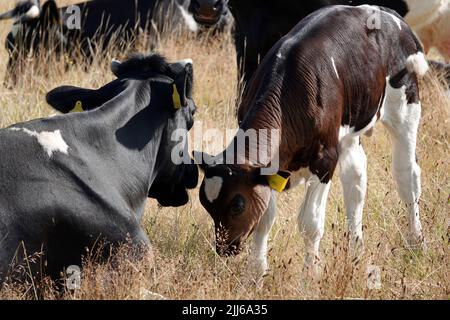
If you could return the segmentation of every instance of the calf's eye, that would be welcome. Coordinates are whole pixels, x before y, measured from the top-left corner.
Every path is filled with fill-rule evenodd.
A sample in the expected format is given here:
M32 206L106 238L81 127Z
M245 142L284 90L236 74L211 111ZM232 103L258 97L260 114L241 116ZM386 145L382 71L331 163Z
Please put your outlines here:
M245 199L240 195L236 195L233 199L231 203L231 215L235 216L240 214L244 212L245 208Z

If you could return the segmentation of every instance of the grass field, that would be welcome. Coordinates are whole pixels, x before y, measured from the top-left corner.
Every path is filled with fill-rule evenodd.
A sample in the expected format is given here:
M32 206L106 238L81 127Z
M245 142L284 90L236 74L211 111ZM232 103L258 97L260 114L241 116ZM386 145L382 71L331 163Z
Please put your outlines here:
M428 248L425 252L406 249L403 235L407 228L405 210L396 192L390 172L390 149L387 131L379 124L371 138L362 138L368 158L368 192L366 200L364 220L365 253L358 263L353 263L347 253L346 226L341 187L336 178L328 201L325 234L321 244L323 269L321 277L313 283L302 281L303 243L297 228L297 216L304 189L300 187L281 195L278 202L278 216L269 241L269 261L271 269L261 285L256 285L246 277L246 252L237 257L225 259L216 255L214 249L213 222L199 203L197 190L192 191L190 204L178 209L161 208L149 199L143 224L154 247L155 262L153 267L144 261L137 263L128 258L124 249L118 267L113 269L109 264L98 265L87 262L82 274L81 289L57 296L46 281L40 297L48 299L126 299L155 298L142 291L145 289L171 299L450 299L450 100L443 90L441 79L429 74L421 83L423 107L417 153L422 172L421 219ZM232 38L228 33L220 38L162 37L157 49L171 60L193 58L195 73L195 98L198 109L196 120L202 122L204 128L236 128L235 109L237 78L235 56ZM108 67L113 54L97 58L92 66L74 65L66 70L64 64L53 59L31 63L16 87L12 90L0 85L0 127L36 118L48 116L55 112L45 103L45 93L57 86L67 84L89 87L98 87L114 78ZM29 283L22 285L8 283L0 292L0 299L36 299L36 284ZM367 271L380 269L381 288L371 290L367 284ZM5 73L7 53L0 47L0 79ZM0 25L0 39L5 39L11 23L3 21ZM13 0L0 2L0 12L12 6ZM126 53L118 53L117 58L122 58ZM56 1L61 5L68 1Z

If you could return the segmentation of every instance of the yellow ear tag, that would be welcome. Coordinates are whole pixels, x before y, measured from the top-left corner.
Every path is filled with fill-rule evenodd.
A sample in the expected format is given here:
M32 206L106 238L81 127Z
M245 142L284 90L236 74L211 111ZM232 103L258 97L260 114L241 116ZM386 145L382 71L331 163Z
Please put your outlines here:
M172 96L174 108L177 109L181 108L181 98L179 93L178 92L177 88L175 84L173 84L173 94Z
M78 100L75 105L75 107L69 112L83 112L84 110L82 104L82 102Z
M269 184L270 187L274 190L278 192L283 192L286 187L288 180L289 182L289 177L286 178L282 176L279 174L275 174L273 175L267 176L267 180Z

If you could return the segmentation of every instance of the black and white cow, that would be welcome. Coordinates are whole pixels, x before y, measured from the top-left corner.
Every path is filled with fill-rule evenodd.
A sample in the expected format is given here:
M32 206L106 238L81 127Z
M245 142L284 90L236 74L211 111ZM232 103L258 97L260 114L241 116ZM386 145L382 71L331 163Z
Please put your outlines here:
M280 38L286 34L301 20L309 14L327 5L354 5L369 4L383 6L396 10L403 17L408 11L406 3L402 0L310 0L306 1L290 0L258 0L252 1L230 0L192 0L189 8L197 22L210 24L218 20L222 11L226 10L227 4L235 20L236 27L235 40L238 62L244 80L248 81L255 71L259 63L265 55Z
M293 28L298 22L309 14L327 5L348 5L357 6L365 4L387 7L394 10L403 17L407 15L424 37L427 50L431 45L437 46L445 56L450 52L448 37L449 32L447 19L450 6L448 1L433 0L433 7L430 1L404 0L310 0L306 1L290 0L256 0L252 1L230 0L192 0L189 9L198 23L209 25L217 20L223 10L226 10L227 3L235 21L235 40L238 64L244 81L248 81L255 71L260 61L276 42ZM446 65L444 71L450 74L450 66ZM440 7L436 8L435 3L439 3ZM441 71L441 67L436 70Z
M148 196L155 198L164 206L180 206L188 202L187 189L197 187L198 173L196 166L172 161L172 151L177 150L181 153L187 145L173 138L172 133L181 129L184 134L193 126L195 107L192 97L192 62L184 61L170 64L157 54L145 56L135 56L122 63L114 62L112 68L118 79L95 91L72 87L61 87L50 92L47 98L50 103L63 103L72 104L73 99L95 101L96 109L88 112L57 116L13 125L0 131L0 279L5 277L15 256L23 258L25 247L26 253L43 252L47 273L55 277L67 266L80 264L85 248L91 249L99 241L106 244L102 252L108 254L111 247L129 241L138 248L150 246L147 236L140 224ZM39 265L33 265L32 270L38 269Z
M416 161L416 139L421 113L418 79L427 72L428 66L420 43L403 19L390 9L364 5L359 7L343 6L330 6L317 11L304 19L276 44L264 58L247 87L238 111L241 132L254 131L260 140L251 139L238 148L241 135L236 135L229 147L218 156L214 165L205 155L195 154L198 162L206 160L201 166L206 175L200 190L200 200L213 219L217 233L217 251L221 254L235 254L240 252L245 241L253 234L253 253L259 275L267 269L267 241L276 213L275 199L278 192L295 187L300 181L306 181L306 194L298 216L298 224L305 241L305 265L316 270L319 254L319 244L324 232L326 201L335 169L339 165L351 243L355 253L359 252L363 242L363 209L367 186L367 161L360 137L364 134L369 135L378 119L387 127L392 143L392 168L399 195L406 206L409 225L408 238L410 245L421 245L423 240L419 212L419 200L421 192L420 169ZM379 28L370 23L375 13L380 20ZM277 139L261 140L271 130ZM263 171L275 166L277 170L269 175Z
M0 16L0 20L11 18L15 20L11 32L7 35L6 45L10 58L8 65L8 74L14 76L17 65L30 51L37 53L39 49L52 50L59 52L64 52L69 60L76 61L80 54L90 60L93 54L112 45L118 47L132 45L137 33L146 32L154 35L152 43L156 41L158 34L164 32L171 33L183 31L198 33L202 28L194 19L188 10L189 0L99 0L83 2L74 5L58 8L54 0L48 0L41 6L39 0L26 0L18 3L14 9ZM223 31L231 22L231 15L226 12L213 28Z

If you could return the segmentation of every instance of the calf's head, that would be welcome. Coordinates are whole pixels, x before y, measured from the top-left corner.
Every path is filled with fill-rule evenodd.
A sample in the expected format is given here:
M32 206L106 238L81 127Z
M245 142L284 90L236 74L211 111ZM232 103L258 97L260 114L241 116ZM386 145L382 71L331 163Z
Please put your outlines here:
M189 202L187 190L196 187L198 180L198 170L196 165L192 163L188 155L187 133L193 125L196 107L192 98L193 76L193 70L192 61L188 60L168 64L160 55L153 54L149 55L135 55L123 63L116 61L112 61L111 68L117 79L96 90L82 88L70 86L63 86L50 91L46 98L48 103L54 108L64 113L86 111L96 109L106 104L120 95L131 86L139 87L137 97L144 97L150 88L150 105L130 120L130 126L136 126L139 130L148 126L148 130L140 131L132 136L127 133L121 134L120 128L116 133L117 139L132 149L141 149L147 144L149 139L159 140L158 148L152 151L157 157L153 172L156 174L148 192L149 197L157 199L162 206L180 206ZM161 128L155 131L155 127Z
M212 26L219 22L222 16L227 14L227 6L228 0L191 0L188 9L193 15L197 23L207 26Z
M254 229L267 209L270 201L271 190L266 176L261 175L260 169L246 166L228 165L224 164L212 165L200 164L200 168L204 171L204 179L201 186L199 195L201 203L214 220L216 235L216 249L219 255L228 255L237 254L240 252L245 241L252 233ZM199 159L198 154L194 158Z

